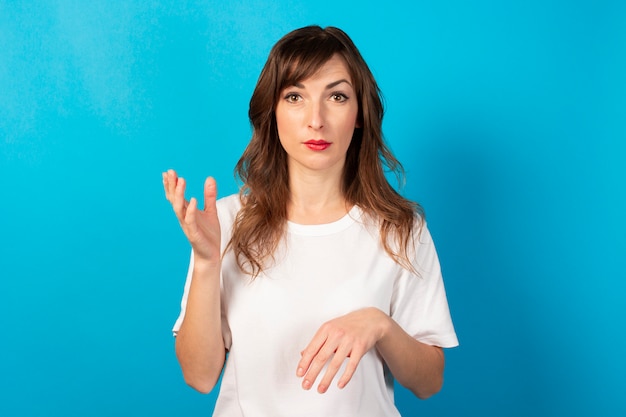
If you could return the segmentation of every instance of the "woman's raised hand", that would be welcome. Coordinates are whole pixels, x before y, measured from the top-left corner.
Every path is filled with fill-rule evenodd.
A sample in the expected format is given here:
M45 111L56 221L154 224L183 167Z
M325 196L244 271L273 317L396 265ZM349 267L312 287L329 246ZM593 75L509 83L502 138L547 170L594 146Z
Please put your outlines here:
M171 204L181 226L194 251L194 259L215 263L219 262L221 254L220 248L221 244L221 237L220 226L217 214L216 202L217 190L215 180L210 177L206 179L204 187L204 210L199 210L197 199L192 197L189 202L184 198L185 188L185 179L178 177L175 171L171 169L163 173L163 182L166 198Z

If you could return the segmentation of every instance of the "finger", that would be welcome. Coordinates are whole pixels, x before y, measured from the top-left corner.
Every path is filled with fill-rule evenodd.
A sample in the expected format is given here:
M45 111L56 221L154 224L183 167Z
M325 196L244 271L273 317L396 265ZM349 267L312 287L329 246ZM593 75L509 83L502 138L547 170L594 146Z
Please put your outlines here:
M204 190L204 211L208 213L216 213L217 211L216 205L217 193L217 187L215 179L209 176L205 181Z
M176 183L174 191L173 200L173 208L177 216L182 223L183 218L184 220L185 211L184 211L186 204L184 197L185 186L185 182L184 178L179 178Z
M192 197L185 211L184 223L187 227L189 233L193 235L196 229L196 220L197 206L198 204L197 199Z
M320 393L325 393L335 377L345 360L349 355L349 348L340 348L335 352L326 369L326 371L318 386L317 391Z
M319 351L311 361L310 365L305 375L302 383L302 387L307 390L311 388L314 384L317 378L324 367L333 357L337 346L326 343Z
M349 359L347 363L344 371L338 382L338 388L342 389L349 383L357 368L364 353L354 350L349 354Z
M301 359L298 364L296 375L300 377L304 376L310 366L311 362L315 356L326 341L327 335L321 333L323 329L319 329L309 344L301 353Z
M171 203L171 201L169 187L170 182L169 178L169 174L167 171L162 173L163 181L163 185L166 199Z
M177 181L177 175L174 170L170 169L164 175L164 184L166 195L168 201L173 204L174 198L174 193Z

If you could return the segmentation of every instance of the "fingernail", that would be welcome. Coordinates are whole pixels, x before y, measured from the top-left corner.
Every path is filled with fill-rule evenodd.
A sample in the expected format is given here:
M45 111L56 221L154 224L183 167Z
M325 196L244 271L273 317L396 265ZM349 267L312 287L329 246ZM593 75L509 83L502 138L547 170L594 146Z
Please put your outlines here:
M304 380L302 385L305 390L307 390L311 388L311 382L308 380Z
M325 393L327 389L327 387L325 386L320 385L319 387L318 385L318 392L321 393Z
M297 375L298 377L302 377L304 374L304 369L300 367L300 368L297 369Z

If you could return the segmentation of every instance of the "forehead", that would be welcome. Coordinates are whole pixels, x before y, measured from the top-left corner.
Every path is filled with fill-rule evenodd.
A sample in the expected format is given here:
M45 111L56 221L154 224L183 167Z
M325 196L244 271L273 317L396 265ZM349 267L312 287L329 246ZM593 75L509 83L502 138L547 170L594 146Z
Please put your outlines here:
M293 63L284 75L281 86L283 88L308 81L323 78L337 77L345 79L352 83L352 79L351 72L344 58L339 54L336 53L322 63L316 62L307 62L300 60Z
M344 59L338 55L335 54L327 61L314 73L307 78L301 81L305 81L308 79L315 79L338 78L343 78L351 82L351 79L349 71Z

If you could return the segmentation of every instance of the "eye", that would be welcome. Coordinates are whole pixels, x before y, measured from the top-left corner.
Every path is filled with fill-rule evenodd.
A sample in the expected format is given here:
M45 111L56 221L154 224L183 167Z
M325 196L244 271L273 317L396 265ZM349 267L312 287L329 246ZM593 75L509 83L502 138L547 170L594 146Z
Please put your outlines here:
M348 100L348 96L343 93L340 92L336 92L331 94L330 99L333 101L340 103L344 102Z
M294 103L298 102L302 100L302 98L299 94L295 93L287 93L284 97L285 100L290 103Z

